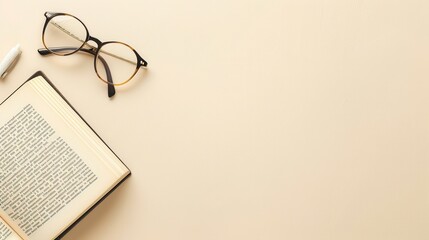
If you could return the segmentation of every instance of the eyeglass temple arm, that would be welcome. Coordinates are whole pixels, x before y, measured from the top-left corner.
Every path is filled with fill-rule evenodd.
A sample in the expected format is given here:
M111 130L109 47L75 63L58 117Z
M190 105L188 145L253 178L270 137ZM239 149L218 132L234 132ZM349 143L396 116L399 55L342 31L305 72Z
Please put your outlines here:
M71 37L76 40L83 43L83 44L91 49L96 49L96 47L95 47L83 40L76 36L72 33L66 29L62 26L55 22L51 21L49 21L49 23L58 28L58 29ZM135 62L125 58L121 57L117 55L101 49L100 52L110 56L121 60L127 62L131 64L135 64ZM148 65L147 61L146 61L140 56L139 55L140 60L140 64L145 67ZM50 13L46 12L49 14L53 14L54 13Z
M116 92L113 83L111 72L106 61L105 61L103 57L99 56L98 57L104 66L106 73L107 79L110 84L108 84L108 94L109 98L114 96ZM73 47L60 47L56 48L50 48L50 50L43 48L38 49L39 54L42 55L47 55L52 54L51 50L52 51L58 52L66 50L74 50L77 48ZM78 50L94 55L95 57L95 52L90 49L86 49L82 48Z

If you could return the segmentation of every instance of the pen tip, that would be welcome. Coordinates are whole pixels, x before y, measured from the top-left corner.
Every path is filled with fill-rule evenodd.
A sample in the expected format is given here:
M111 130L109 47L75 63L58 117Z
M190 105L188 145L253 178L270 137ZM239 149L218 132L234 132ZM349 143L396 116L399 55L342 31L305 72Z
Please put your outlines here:
M21 51L21 45L18 43L14 48L17 50Z

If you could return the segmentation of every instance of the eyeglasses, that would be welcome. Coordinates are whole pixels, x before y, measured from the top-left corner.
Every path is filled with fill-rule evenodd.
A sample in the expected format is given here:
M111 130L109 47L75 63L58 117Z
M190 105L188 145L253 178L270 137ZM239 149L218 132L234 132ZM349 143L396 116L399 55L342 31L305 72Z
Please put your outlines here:
M122 42L114 41L102 42L89 34L88 30L81 20L72 15L65 13L46 12L44 15L46 19L43 29L42 38L42 42L45 48L38 49L38 52L42 55L52 54L60 56L67 56L75 53L79 51L90 54L94 56L94 69L99 79L108 84L108 96L111 97L115 95L115 86L123 85L130 81L136 74L141 67L146 67L147 63L139 54L136 50L127 44ZM94 46L88 43L90 40L98 46Z

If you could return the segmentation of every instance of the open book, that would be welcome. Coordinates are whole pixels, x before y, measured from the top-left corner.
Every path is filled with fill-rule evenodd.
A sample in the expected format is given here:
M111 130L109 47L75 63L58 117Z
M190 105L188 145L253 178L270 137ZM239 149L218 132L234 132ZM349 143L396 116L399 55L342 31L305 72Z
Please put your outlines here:
M22 85L0 105L0 240L24 239L39 240L56 239L62 236L98 203L103 199L129 175L130 171L80 116L53 86L42 73L38 72L29 80Z

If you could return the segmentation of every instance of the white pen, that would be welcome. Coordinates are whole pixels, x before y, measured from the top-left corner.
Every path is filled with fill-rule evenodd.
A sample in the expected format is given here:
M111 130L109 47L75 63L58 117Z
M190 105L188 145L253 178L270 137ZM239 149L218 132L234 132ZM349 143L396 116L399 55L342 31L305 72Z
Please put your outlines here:
M21 52L20 46L18 43L15 47L10 50L0 63L0 77L3 78L6 76L9 71L10 71L17 61L22 51Z

